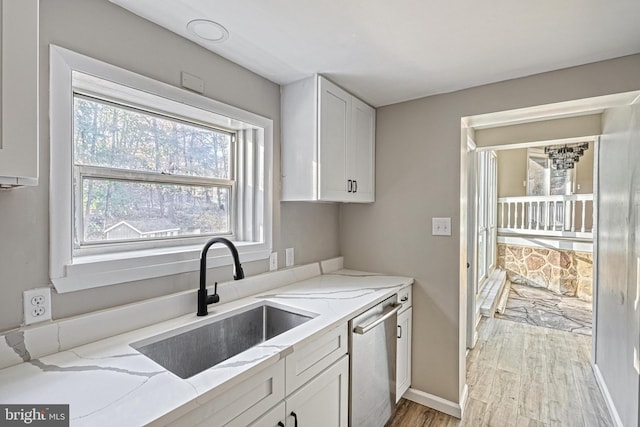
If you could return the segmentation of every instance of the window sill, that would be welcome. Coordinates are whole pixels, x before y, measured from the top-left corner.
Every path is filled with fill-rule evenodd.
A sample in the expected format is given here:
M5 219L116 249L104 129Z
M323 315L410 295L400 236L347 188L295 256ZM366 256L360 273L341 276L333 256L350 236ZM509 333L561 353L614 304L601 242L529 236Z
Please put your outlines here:
M74 257L73 263L64 267L64 276L50 279L58 293L64 293L93 288L167 276L183 273L199 271L202 245L191 245L178 247L152 249L97 255L88 255L80 257ZM241 263L267 259L272 251L265 243L245 242L234 242L237 247ZM228 249L223 247L216 248L212 247L208 254L208 268L231 265L233 261Z

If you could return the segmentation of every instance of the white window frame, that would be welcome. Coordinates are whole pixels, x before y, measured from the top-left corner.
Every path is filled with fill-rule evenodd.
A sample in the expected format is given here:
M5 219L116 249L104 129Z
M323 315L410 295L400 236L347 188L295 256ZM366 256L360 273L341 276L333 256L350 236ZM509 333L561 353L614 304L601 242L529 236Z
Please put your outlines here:
M201 247L211 236L206 236L139 242L139 245L99 245L83 248L74 248L73 219L74 214L73 117L73 91L80 85L104 85L97 90L104 90L124 101L131 95L119 88L133 88L138 91L135 96L148 96L142 105L153 105L155 110L172 112L178 103L188 111L187 117L197 118L200 113L202 121L234 132L238 135L235 172L237 190L231 199L237 214L231 220L234 233L230 238L235 242L242 262L267 259L272 251L272 202L273 124L272 120L179 88L152 79L51 44L50 49L50 126L51 148L50 183L50 278L57 291L61 293L171 275L198 270ZM233 262L225 247L212 247L209 253L209 267L229 265Z

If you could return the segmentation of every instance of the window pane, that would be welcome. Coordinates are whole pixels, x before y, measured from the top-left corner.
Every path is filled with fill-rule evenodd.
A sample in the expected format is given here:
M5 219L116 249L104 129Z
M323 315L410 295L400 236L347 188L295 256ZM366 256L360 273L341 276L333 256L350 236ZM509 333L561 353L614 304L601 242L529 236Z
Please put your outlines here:
M76 94L74 98L74 118L75 164L107 167L132 170L224 179L231 179L231 135L224 132L141 111L118 106Z
M110 240L135 240L211 234L225 234L230 232L229 207L230 190L226 187L207 187L87 178L82 179L82 213L84 242L96 242Z

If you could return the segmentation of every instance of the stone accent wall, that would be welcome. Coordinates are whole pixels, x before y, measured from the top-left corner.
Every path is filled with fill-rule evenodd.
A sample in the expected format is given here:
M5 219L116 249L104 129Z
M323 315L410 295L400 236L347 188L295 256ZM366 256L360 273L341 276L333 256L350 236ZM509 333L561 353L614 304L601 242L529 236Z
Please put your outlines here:
M587 301L592 301L592 275L593 257L591 253L580 252L565 250L530 247L502 244L498 244L498 266L506 270L508 279L513 283L524 284L536 287L542 287L559 294L574 296Z

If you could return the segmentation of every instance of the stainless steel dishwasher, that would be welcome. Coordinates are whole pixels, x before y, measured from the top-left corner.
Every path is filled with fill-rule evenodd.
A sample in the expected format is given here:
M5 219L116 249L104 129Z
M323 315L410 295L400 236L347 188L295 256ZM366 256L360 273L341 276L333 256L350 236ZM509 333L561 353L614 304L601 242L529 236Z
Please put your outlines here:
M349 413L350 427L363 426L369 427L384 426L393 414L395 403L395 389L397 334L397 313L403 305L397 302L397 295L393 295L349 322L350 338L350 391L351 403Z

